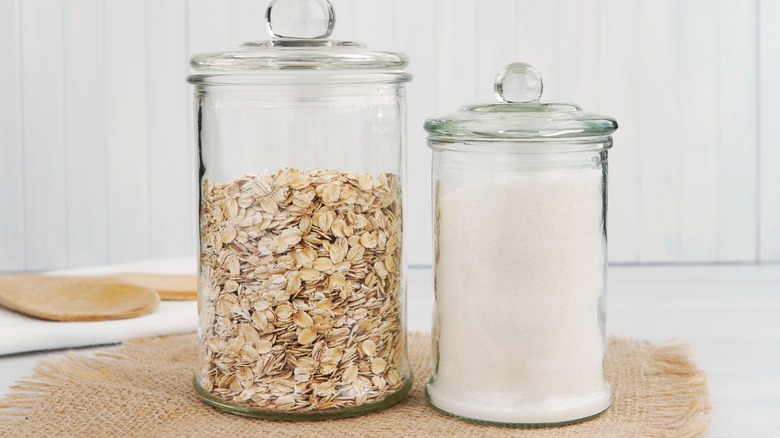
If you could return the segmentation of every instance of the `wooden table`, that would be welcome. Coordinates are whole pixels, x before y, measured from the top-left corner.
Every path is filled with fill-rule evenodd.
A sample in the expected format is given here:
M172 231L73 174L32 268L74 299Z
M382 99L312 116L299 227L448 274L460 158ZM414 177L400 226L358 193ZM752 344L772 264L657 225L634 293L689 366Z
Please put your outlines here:
M695 361L707 372L713 408L711 415L713 437L757 436L780 436L780 265L703 266L612 266L609 271L607 324L609 334L661 342L677 337L691 345ZM432 303L432 282L430 268L411 268L408 274L408 330L429 332ZM36 362L45 357L60 357L64 352L53 352L0 357L0 396L7 393L9 385L19 377L30 374ZM83 349L81 354L90 354L91 349Z

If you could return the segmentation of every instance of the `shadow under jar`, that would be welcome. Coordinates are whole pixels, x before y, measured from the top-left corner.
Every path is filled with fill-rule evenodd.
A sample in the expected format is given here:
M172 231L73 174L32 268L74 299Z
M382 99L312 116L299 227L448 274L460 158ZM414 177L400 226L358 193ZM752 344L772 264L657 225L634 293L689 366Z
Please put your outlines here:
M412 77L402 71L408 62L403 54L366 50L360 43L328 40L335 19L328 1L278 0L271 2L265 17L272 40L246 43L233 51L195 55L190 62L197 73L188 78L195 86L200 172L199 342L195 389L204 402L232 413L270 419L315 419L351 416L389 406L401 400L413 385L407 354L404 323L405 272L402 245L402 193L405 153L405 85Z
M606 254L607 156L617 124L612 118L585 112L573 104L539 103L543 80L532 67L519 63L506 66L496 77L495 90L501 102L463 107L459 112L426 121L432 155L435 214L435 292L432 373L426 387L427 398L434 407L451 415L475 421L508 424L560 424L591 417L609 408L611 389L604 379Z

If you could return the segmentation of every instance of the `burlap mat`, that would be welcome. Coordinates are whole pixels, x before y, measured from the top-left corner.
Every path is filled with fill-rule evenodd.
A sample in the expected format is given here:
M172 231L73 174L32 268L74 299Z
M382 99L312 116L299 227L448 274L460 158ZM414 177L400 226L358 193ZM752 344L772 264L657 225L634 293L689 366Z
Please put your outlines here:
M416 382L408 398L391 408L354 418L308 422L287 422L250 419L221 412L206 405L197 398L191 384L196 346L195 334L133 339L121 346L104 350L91 359L73 353L63 359L41 363L33 376L14 385L10 394L0 402L0 436L36 437L91 436L205 436L209 437L236 436L274 437L305 436L319 437L440 436L641 437L664 436L687 437L703 436L707 433L709 404L705 376L690 359L690 352L684 344L676 343L657 346L648 343L615 338L609 342L606 360L606 375L613 388L613 404L607 412L589 421L571 425L544 429L512 428L474 424L440 414L426 404L422 388L430 370L429 336L411 333L409 340L410 357Z

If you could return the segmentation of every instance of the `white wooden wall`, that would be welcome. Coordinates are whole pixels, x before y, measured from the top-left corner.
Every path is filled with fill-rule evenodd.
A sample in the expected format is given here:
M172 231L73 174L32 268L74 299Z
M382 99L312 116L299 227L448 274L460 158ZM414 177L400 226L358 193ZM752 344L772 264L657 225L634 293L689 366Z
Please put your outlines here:
M430 264L430 160L422 125L425 118L454 110L461 104L492 100L492 80L499 67L518 59L536 65L545 79L545 101L574 101L587 109L616 117L620 125L610 157L610 259L614 262L780 262L780 25L780 0L333 0L338 22L333 38L362 40L371 47L407 52L415 79L408 86L409 127L407 233L410 264ZM266 2L261 0L0 0L0 271L33 270L194 254L196 234L196 192L195 159L187 59L191 53L225 49L247 40L267 39L262 20Z

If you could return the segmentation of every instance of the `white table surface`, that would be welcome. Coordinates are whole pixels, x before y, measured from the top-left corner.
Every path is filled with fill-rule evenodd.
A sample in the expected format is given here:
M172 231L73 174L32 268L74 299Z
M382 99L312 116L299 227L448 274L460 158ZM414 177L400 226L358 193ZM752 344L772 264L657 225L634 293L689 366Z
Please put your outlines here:
M609 267L607 326L609 334L661 342L678 337L692 346L694 359L707 373L713 409L711 415L711 437L759 436L780 436L780 265L757 265L726 266L677 266ZM408 286L408 330L429 332L432 303L432 282L430 269L409 269ZM0 357L0 396L6 394L10 385L19 378L30 374L35 364L42 358L63 356L63 351ZM90 354L91 349L81 349L82 354Z

